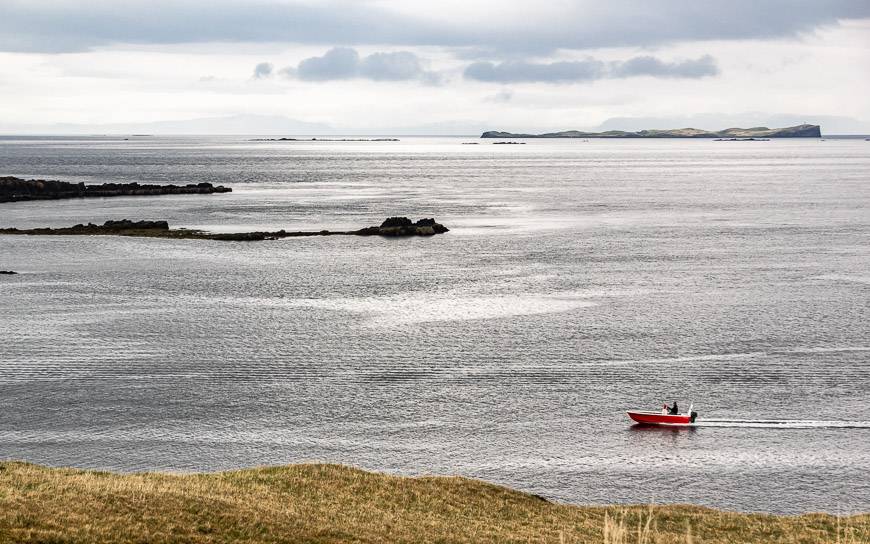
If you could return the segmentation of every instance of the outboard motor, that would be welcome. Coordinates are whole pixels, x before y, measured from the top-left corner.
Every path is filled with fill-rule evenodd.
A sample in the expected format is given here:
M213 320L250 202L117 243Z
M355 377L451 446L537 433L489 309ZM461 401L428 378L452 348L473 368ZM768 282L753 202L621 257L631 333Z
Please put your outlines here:
M697 412L693 411L691 411L690 414L690 422L693 423L694 423L697 416Z

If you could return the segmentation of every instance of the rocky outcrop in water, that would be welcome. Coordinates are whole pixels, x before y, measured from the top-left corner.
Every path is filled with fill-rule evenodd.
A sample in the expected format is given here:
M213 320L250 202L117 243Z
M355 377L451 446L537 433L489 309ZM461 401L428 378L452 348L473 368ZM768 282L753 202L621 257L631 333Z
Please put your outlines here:
M730 128L719 131L710 131L692 128L643 130L634 132L625 131L587 132L572 130L559 132L539 134L524 134L495 131L487 131L482 134L480 138L785 138L804 137L817 138L821 137L820 126L804 124L799 126L772 129L765 127L741 128Z
M377 227L370 227L354 232L358 235L376 235L392 237L411 236L428 236L445 233L449 231L446 227L438 223L432 218L426 218L419 220L415 223L406 217L390 217Z
M0 203L7 202L38 200L49 200L73 198L128 196L148 196L174 194L207 194L232 192L231 188L220 186L215 186L210 183L191 184L182 186L172 184L162 185L131 183L107 183L96 185L87 185L83 183L71 183L62 181L34 179L27 180L11 176L0 177Z
M167 221L135 221L127 220L107 221L101 225L92 223L76 225L72 227L20 229L16 228L0 228L0 235L109 235L183 239L199 239L223 241L256 241L295 237L348 235L367 236L377 235L389 237L428 236L445 233L450 230L431 218L418 220L416 223L405 217L393 217L387 219L379 226L368 227L354 231L331 231L327 230L313 231L261 231L234 233L211 233L197 230L181 229L170 229Z

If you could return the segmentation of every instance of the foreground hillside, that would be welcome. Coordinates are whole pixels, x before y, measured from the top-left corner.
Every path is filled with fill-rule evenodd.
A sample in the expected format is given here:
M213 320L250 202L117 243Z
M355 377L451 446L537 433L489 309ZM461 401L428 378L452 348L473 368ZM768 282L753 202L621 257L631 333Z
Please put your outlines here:
M407 478L383 475L335 465L299 465L208 474L175 475L156 473L125 475L68 469L54 469L17 462L0 463L0 542L311 542L524 542L699 543L775 542L870 542L870 515L842 518L826 515L787 517L728 513L697 507L580 507L552 503L535 496L477 481L455 477Z

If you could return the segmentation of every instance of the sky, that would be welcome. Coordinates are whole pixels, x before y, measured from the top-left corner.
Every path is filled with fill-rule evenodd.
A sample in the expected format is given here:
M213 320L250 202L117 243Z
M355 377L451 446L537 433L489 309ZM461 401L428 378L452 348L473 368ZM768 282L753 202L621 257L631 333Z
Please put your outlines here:
M472 134L483 130L540 131L576 129L721 128L736 126L821 124L826 134L870 132L870 0L649 0L645 1L525 0L146 0L0 0L0 132L126 131L193 132Z

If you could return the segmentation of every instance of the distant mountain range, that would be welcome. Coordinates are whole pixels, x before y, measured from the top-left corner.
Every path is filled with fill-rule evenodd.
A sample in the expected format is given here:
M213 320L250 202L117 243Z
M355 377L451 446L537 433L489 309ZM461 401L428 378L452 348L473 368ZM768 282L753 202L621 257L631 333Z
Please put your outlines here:
M791 138L800 137L817 138L821 137L820 125L801 124L797 126L773 129L766 127L740 128L730 128L719 131L710 131L692 128L670 129L658 129L634 131L613 130L602 132L586 132L574 130L539 134L529 134L489 131L483 133L480 138Z
M0 119L0 134L15 135L37 134L46 135L235 135L277 136L373 136L377 135L392 136L447 136L480 134L492 121L468 119L410 125L390 125L363 127L305 121L277 115L238 114L221 117L103 124L54 123L50 124L11 124ZM628 117L610 118L598 126L563 133L550 131L556 127L539 126L532 129L546 134L523 136L530 137L570 137L581 138L604 137L707 137L711 138L784 137L776 135L765 135L757 131L770 130L763 127L744 129L732 129L717 132L693 129L681 129L677 131L637 130L643 127L658 126L745 126L749 125L786 126L799 123L808 118L825 125L828 135L845 134L870 134L870 123L843 117L816 115L763 114L751 112L737 115L709 114L678 117ZM520 137L519 133L501 132L506 137ZM811 133L800 137L818 137L819 133ZM813 125L800 125L804 126L819 129ZM791 129L774 129L778 131L786 131Z
M0 126L0 133L15 134L119 134L176 135L190 134L215 135L243 135L330 134L334 130L327 124L306 122L275 115L238 114L230 116L132 123L94 124L81 124L63 123L44 125Z

